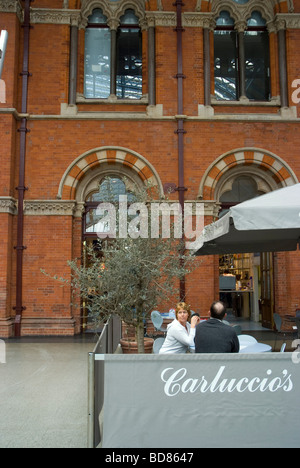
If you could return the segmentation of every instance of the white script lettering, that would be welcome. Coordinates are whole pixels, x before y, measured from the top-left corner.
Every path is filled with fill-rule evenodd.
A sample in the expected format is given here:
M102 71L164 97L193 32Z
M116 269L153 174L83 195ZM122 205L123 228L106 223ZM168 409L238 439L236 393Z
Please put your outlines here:
M177 370L173 368L166 368L161 374L161 380L165 383L164 387L164 391L167 396L173 397L180 393L184 394L189 393L193 394L197 392L204 393L208 392L213 393L219 392L222 393L226 392L231 393L235 392L240 393L248 392L253 393L258 391L262 393L267 392L273 393L282 389L285 393L292 391L293 387L292 377L287 370L282 370L282 376L272 376L272 369L266 371L267 377L255 377L251 379L246 377L229 379L224 377L226 366L221 366L214 378L210 381L203 376L200 378L195 378L187 377L187 368L181 368Z

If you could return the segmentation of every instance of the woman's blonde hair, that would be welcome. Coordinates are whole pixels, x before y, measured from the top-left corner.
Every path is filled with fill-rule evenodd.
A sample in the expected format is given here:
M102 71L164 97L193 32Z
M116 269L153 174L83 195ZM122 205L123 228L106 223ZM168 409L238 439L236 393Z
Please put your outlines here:
M176 305L175 312L176 319L178 319L178 314L179 310L183 309L184 310L188 312L188 321L190 321L191 317L191 310L189 305L184 302L180 302Z

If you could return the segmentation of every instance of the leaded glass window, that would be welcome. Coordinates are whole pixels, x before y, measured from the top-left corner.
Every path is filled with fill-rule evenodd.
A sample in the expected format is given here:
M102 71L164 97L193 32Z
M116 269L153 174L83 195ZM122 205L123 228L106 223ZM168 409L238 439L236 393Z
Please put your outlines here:
M214 58L215 80L215 94L218 100L238 100L238 65L237 34L234 28L234 21L230 16L229 12L225 11L222 11L217 21L217 25L214 36Z
M260 101L266 101L270 99L270 67L269 44L269 36L266 27L266 23L259 12L253 12L251 17L248 22L248 28L244 34L245 59L246 87L246 97L251 100Z
M214 63L215 95L218 100L236 101L242 96L254 101L270 101L270 65L269 36L266 25L266 21L262 17L260 12L254 11L248 21L246 30L239 34L235 28L235 23L228 11L222 11L216 23L216 28L214 34Z
M140 28L138 23L138 19L135 15L133 10L128 9L120 20L120 26L118 30L117 41L117 97L121 98L140 99L142 95L142 40Z
M127 195L127 204L135 202L135 194L127 188L125 182L119 177L112 176L104 178L100 183L98 190L90 193L86 199L86 212L84 222L84 231L85 235L91 235L95 233L101 233L105 234L110 232L111 227L107 221L103 222L103 214L100 215L97 213L98 207L101 203L108 203L116 205L117 209L121 194L122 195Z
M125 99L141 99L142 95L142 36L139 21L132 9L127 9L124 14L120 19L120 25L116 33L116 41L112 41L112 33L108 25L108 20L101 9L97 7L89 17L85 33L85 57L84 80L84 97L88 99L106 99L112 94L116 94L118 98Z
M109 27L107 25L107 19L103 14L101 9L95 9L89 19L88 25L85 32L85 68L84 91L85 98L108 98L110 94L110 80L111 58L111 36Z

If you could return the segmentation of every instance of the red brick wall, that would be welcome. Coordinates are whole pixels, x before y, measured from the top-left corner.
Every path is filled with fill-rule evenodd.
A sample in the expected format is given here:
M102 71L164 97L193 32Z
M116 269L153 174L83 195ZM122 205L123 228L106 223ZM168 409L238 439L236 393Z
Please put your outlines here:
M0 174L0 190L1 196L8 196L15 197L16 195L15 187L14 182L14 174L16 163L16 142L17 128L16 123L14 119L11 115L7 114L0 117L0 133L1 137L0 152L1 169Z
M0 279L0 336L7 337L11 336L12 331L12 323L10 320L13 304L13 298L11 294L12 285L14 284L12 274L12 266L13 244L12 240L13 236L13 216L8 214L0 213L0 234L1 238L0 259L1 270Z
M67 264L68 260L72 259L73 250L72 247L72 230L73 224L72 217L68 216L26 216L25 221L24 243L27 248L24 257L24 272L23 287L24 303L26 303L26 310L23 314L23 318L30 317L31 319L50 318L54 319L54 326L48 325L48 329L54 329L54 334L70 334L70 330L64 330L55 319L57 319L63 323L71 322L71 309L70 304L72 302L69 285L63 286L63 282L51 278L56 275L66 280L70 280L70 270ZM45 270L50 277L43 274L40 269ZM28 329L27 334L33 333ZM38 333L43 334L39 328Z
M28 111L33 114L60 114L60 104L68 101L68 79L70 34L68 26L36 24L30 32L30 72L31 74L29 90ZM54 38L50 42L49 38Z

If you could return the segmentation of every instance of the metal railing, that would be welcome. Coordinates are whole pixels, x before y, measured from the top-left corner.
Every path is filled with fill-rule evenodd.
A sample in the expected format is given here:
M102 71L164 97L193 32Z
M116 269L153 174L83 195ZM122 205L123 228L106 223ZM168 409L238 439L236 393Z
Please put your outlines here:
M101 361L101 355L108 354L112 354L116 352L121 338L121 323L119 318L115 316L111 316L107 323L106 323L96 344L93 351L89 353L88 358L88 427L87 444L88 448L93 448L98 446L101 440L100 428L98 420L104 401L104 361ZM95 358L97 355L97 366L95 366Z

